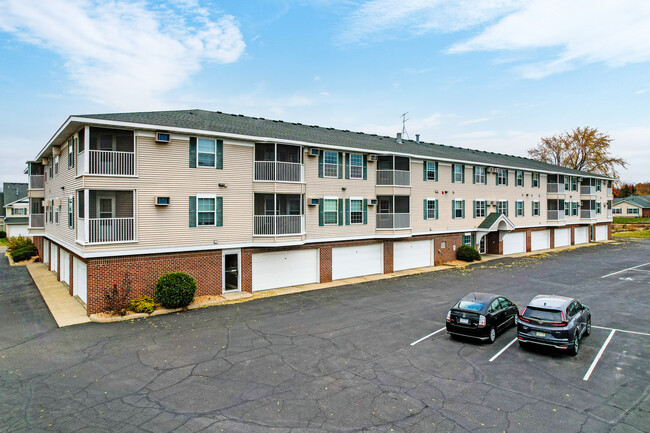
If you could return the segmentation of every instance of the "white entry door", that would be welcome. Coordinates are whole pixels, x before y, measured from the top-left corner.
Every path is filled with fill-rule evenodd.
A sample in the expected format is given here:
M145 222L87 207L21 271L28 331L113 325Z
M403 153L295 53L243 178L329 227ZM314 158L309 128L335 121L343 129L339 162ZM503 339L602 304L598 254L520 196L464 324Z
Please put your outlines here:
M554 234L554 247L562 247L571 245L571 229L567 228L562 229L555 229Z
M503 243L503 255L507 255L512 254L526 252L526 232L516 232L514 233L508 233L504 235L502 239Z
M49 264L49 247L50 243L48 240L44 239L43 242L43 262L47 264Z
M54 273L58 271L58 246L56 245L52 245L51 250L51 269Z
M433 266L433 253L432 240L422 240L420 241L396 242L392 245L394 249L393 254L393 267L394 271L430 266Z
M85 263L73 256L73 294L77 296L85 303L87 303L87 267Z
M61 277L61 281L62 281L69 285L70 283L70 254L63 250L60 250L61 260L61 271L60 273Z
M579 244L584 244L589 242L589 227L584 226L582 227L576 227L574 230L574 241L576 245Z
M531 251L546 249L550 248L550 230L544 230L540 231L531 231Z
M252 254L252 290L255 291L320 282L320 257L318 247L313 249Z
M595 240L598 241L603 241L608 239L608 227L605 225L600 225L595 227Z
M334 280L367 275L378 274L383 273L383 248L382 244L375 244L370 245L332 248L332 279Z

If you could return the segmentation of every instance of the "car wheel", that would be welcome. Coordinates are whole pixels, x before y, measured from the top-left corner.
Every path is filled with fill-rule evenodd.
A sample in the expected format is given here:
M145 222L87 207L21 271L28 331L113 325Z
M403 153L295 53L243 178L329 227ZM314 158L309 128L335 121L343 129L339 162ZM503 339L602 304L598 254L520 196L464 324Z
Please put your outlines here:
M579 352L579 338L577 334L576 334L573 347L570 352L572 356L577 356Z
M496 339L496 329L493 327L491 327L489 333L489 340L488 340L490 344L494 343Z
M591 316L588 320L585 331L585 335L588 336L591 334Z

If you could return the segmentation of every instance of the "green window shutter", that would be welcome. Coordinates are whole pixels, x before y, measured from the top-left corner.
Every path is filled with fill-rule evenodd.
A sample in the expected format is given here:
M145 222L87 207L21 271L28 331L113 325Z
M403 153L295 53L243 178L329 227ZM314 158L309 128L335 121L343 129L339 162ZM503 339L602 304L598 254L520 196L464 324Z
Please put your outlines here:
M338 224L339 226L343 225L343 220L344 216L343 214L344 210L343 207L344 203L343 199L338 199Z
M487 168L484 168L484 184L487 185Z
M452 164L451 167L451 179L452 183L455 183L455 164Z
M323 198L318 200L319 204L319 226L323 226L324 224L324 202Z
M438 163L436 160L435 165L435 181L438 181Z
M216 197L216 226L223 226L223 198L221 197Z
M70 228L74 228L74 217L75 213L74 200L74 195L73 197L69 199L69 203L68 203L72 210L71 212L67 212L69 213L67 214L73 218L69 221L68 220L68 225Z
M455 213L456 208L456 204L455 200L452 200L452 219L455 219L455 217L456 211Z
M462 200L461 203L462 214L462 218L465 218L465 200Z
M428 163L429 162L425 161L423 163L423 180L426 181L427 181L427 173Z
M436 199L435 202L435 219L438 219L439 217L438 211L439 211L438 199Z
M473 166L473 170L472 179L474 185L476 182L476 166Z
M343 152L338 152L338 178L341 179L343 178Z
M477 211L476 200L474 200L473 203L473 217L476 218L477 216Z
M367 159L366 155L363 155L363 180L367 180ZM364 211L365 213L365 210Z
M195 137L190 137L189 146L189 167L191 168L195 168L196 166L197 154L197 138Z
M522 187L526 186L525 185L525 172L522 171Z
M345 223L346 225L350 225L350 199L348 198L346 199L345 200Z
M216 145L217 145L216 154L216 168L219 169L223 169L223 140L217 140Z
M319 163L318 174L319 178L323 178L323 152L321 149L319 152Z
M462 169L462 183L465 183L465 165L461 165Z
M426 220L428 219L428 200L426 199L424 199L424 216L423 214L424 220ZM425 163L426 165L426 162Z
M363 207L363 224L367 224L367 199L363 199L362 205Z
M350 179L350 155L349 153L345 153L345 177L346 179Z
M472 242L472 247L475 247L476 245L476 234L474 233L473 232L471 236Z
M522 216L525 216L525 207L523 203L522 204Z
M507 218L508 214L508 207L509 203L507 200L505 203L505 215Z
M196 227L196 196L190 196L189 199L189 227Z
M508 176L508 171L506 168L505 173L505 185L508 186L508 180L509 174Z

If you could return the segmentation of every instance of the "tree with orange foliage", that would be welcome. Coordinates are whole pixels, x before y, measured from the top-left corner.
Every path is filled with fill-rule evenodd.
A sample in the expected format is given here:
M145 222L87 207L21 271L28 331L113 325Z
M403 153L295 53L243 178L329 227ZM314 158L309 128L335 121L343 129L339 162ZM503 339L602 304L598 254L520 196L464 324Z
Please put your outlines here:
M617 167L625 168L627 164L626 160L610 154L610 146L613 140L609 135L601 132L596 128L587 127L577 127L569 132L541 138L540 143L527 151L530 157L537 160L570 168L618 178Z
M644 183L637 183L635 186L635 190L637 195L650 195L650 182L646 182Z

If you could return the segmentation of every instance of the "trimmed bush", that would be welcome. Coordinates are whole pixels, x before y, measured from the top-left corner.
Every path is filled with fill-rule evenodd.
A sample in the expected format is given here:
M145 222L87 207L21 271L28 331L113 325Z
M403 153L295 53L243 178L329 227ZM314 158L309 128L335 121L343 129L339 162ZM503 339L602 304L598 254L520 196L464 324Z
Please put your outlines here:
M193 277L185 273L179 272L165 274L157 280L155 291L155 300L161 304L166 308L179 308L188 306L193 300L197 285Z
M26 245L19 248L13 250L10 254L14 262L19 262L30 259L33 257L38 255L38 251L36 247L32 244L30 245Z
M151 297L147 296L142 296L131 300L129 304L129 310L139 313L146 313L150 314L155 310L156 306L155 302Z
M481 259L480 255L477 250L473 247L468 245L464 245L459 247L457 251L457 259L468 262L476 261L480 261Z
M21 236L13 237L8 238L7 243L7 252L11 252L26 246L33 246L33 242L28 238Z
M5 238L6 238L6 232L1 230L0 231L0 239Z

